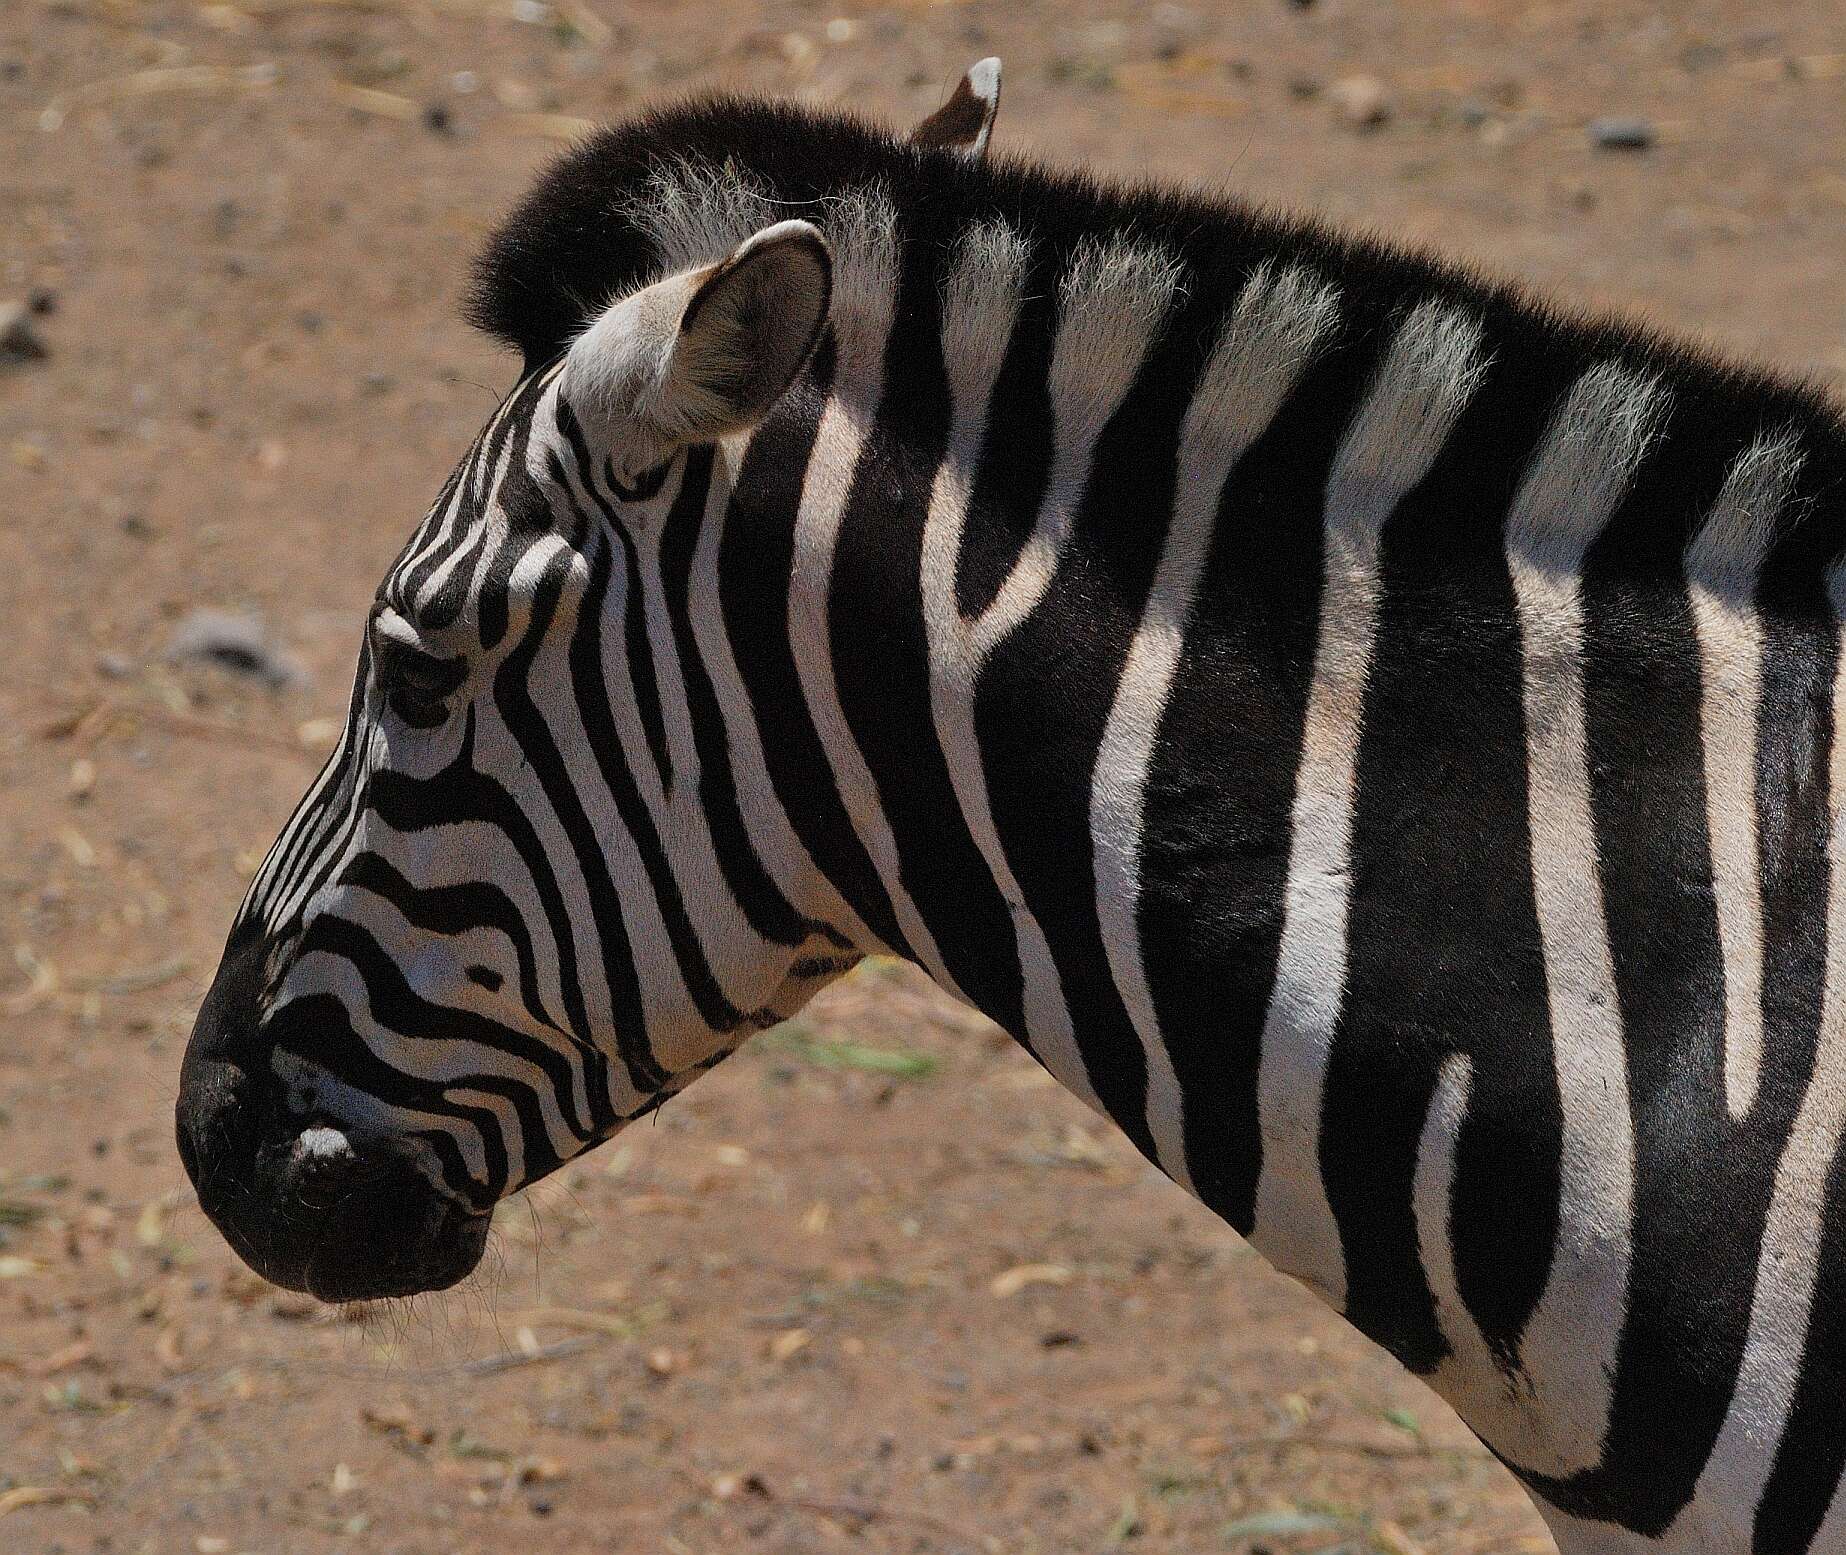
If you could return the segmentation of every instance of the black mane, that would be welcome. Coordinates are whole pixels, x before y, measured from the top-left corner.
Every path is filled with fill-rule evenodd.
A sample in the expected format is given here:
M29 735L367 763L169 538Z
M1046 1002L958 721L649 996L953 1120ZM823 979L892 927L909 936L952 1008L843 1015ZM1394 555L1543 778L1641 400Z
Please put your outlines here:
M1809 500L1846 476L1846 420L1826 390L1663 335L1631 320L1574 312L1435 256L1176 186L1114 182L1003 154L978 162L914 146L860 116L779 102L717 95L672 105L599 130L554 163L492 236L476 263L466 311L472 323L520 352L529 368L556 357L609 299L645 279L657 264L646 239L622 214L660 168L687 161L737 168L794 216L811 210L812 202L877 183L888 193L904 225L935 238L980 219L1004 219L1056 252L1090 235L1120 232L1163 247L1184 261L1189 291L1230 294L1255 262L1274 253L1315 267L1338 284L1347 329L1379 330L1417 301L1438 297L1482 320L1485 345L1500 360L1517 356L1563 378L1604 357L1662 377L1672 388L1676 413L1747 436L1780 426L1795 430L1807 451Z

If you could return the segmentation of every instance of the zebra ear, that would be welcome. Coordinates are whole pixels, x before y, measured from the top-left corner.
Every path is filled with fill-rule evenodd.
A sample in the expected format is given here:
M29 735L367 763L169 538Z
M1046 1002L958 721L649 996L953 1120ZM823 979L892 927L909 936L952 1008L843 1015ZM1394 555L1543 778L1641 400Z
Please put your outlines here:
M909 138L913 145L954 150L970 160L984 159L999 102L1002 62L996 57L987 57L969 68L945 104L916 126Z
M661 411L682 429L681 439L702 441L755 424L779 397L805 363L829 314L832 277L830 251L819 229L806 221L788 220L759 231L701 277L686 304L664 373Z
M829 313L832 259L820 230L805 221L785 221L759 231L716 265L668 277L613 304L575 341L566 355L561 390L579 408L626 423L636 460L646 463L685 443L709 441L757 422L805 364Z

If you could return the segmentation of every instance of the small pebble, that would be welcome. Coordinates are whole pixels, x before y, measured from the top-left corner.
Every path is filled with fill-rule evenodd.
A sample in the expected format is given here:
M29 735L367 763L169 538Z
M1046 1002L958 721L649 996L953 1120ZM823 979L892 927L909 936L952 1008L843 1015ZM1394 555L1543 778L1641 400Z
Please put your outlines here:
M433 134L444 136L453 135L455 127L452 112L446 104L439 102L426 105L422 115L422 122L426 130Z
M1656 131L1649 120L1639 117L1602 117L1592 121L1588 128L1589 139L1597 149L1608 150L1638 151L1650 148L1655 143Z
M31 321L33 311L29 304L3 303L0 307L0 364L12 365L45 360L50 353Z
M1391 105L1387 89L1381 81L1372 76L1355 76L1342 79L1329 88L1327 94L1342 122L1351 128L1362 131L1373 130L1387 122L1391 115Z

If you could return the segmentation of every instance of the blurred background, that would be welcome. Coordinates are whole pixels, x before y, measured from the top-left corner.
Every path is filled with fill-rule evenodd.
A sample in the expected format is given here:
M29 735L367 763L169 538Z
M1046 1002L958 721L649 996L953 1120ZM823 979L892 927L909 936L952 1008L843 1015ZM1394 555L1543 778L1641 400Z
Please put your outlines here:
M1478 1555L1550 1548L1513 1484L1418 1384L1245 1250L987 1028L893 965L872 965L643 1126L504 1210L493 1268L461 1292L380 1313L324 1311L244 1273L194 1207L169 1137L182 1042L243 883L332 740L372 585L512 375L513 363L455 318L468 254L538 168L584 126L673 94L724 85L918 119L979 55L1005 57L1000 146L1124 174L1179 178L1430 244L1582 303L1617 306L1836 387L1846 379L1846 28L1835 0L1097 3L1093 0L763 0L5 0L0 9L0 1549L25 1555L809 1551L971 1552L1343 1550Z

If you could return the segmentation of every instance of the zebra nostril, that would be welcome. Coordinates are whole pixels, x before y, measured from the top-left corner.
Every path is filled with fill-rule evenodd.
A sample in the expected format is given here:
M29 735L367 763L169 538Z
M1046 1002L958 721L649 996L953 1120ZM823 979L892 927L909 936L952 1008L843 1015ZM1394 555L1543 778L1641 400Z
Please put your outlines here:
M288 1178L299 1201L310 1208L327 1210L371 1175L361 1168L360 1157L344 1132L328 1125L314 1125L301 1130L288 1149Z

